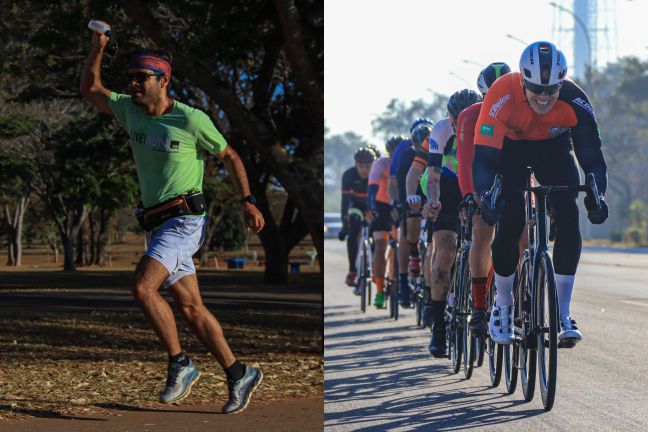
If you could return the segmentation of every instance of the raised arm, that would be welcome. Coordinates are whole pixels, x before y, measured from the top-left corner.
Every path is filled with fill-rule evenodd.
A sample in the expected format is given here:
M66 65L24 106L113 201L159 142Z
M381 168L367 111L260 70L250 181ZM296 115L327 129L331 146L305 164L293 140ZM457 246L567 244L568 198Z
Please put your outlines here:
M110 38L96 31L93 33L92 47L85 63L81 79L80 91L85 99L105 113L113 115L108 103L108 97L111 91L103 86L100 75L101 63L104 49Z

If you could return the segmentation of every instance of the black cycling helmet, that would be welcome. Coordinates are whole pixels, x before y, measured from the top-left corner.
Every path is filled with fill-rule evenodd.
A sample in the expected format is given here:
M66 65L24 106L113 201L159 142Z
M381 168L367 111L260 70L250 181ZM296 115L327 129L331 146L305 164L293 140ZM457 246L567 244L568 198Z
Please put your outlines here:
M387 152L391 157L395 151L397 147L405 138L402 136L392 136L392 137L388 139L386 143L386 148Z
M447 109L449 113L453 118L455 122L460 112L469 106L473 104L482 100L482 98L477 92L468 89L464 89L456 92L448 99Z
M477 85L482 95L486 94L490 87L495 81L499 77L510 72L511 72L511 68L505 63L501 62L494 62L489 65L484 69L480 73L477 81Z
M366 147L361 147L355 152L354 157L355 161L359 163L372 163L376 158L376 156L374 152L370 149Z
M381 157L381 153L379 149L373 144L369 144L366 148L374 153L374 159L376 160L380 158Z

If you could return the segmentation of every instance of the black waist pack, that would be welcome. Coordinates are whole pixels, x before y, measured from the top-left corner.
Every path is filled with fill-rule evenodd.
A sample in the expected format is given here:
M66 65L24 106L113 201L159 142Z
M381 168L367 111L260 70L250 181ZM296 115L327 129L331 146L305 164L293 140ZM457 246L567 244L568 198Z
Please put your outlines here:
M172 218L185 215L199 215L205 212L206 206L204 196L201 192L191 192L171 199L150 208L146 209L142 207L141 201L135 211L136 217L141 228L145 231L151 231L161 225L166 221Z

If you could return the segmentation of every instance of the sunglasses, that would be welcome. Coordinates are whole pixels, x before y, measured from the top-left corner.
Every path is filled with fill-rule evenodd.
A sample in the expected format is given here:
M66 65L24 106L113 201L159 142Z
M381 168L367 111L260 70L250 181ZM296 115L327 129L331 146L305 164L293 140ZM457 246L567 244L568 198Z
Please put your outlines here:
M126 76L128 82L136 81L139 84L143 84L149 77L154 76L161 76L164 74L156 73L152 73L139 72L135 73L128 73Z
M524 84L525 88L531 92L537 95L552 95L558 92L563 84L545 85L540 85L528 82L525 79Z

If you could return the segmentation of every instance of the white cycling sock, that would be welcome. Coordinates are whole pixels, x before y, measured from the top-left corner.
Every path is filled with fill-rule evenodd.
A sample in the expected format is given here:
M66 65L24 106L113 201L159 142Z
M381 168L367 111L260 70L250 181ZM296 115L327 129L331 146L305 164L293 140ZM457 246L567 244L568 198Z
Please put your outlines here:
M496 296L496 302L498 306L512 306L514 302L512 290L515 276L515 273L509 276L501 276L495 272Z
M570 315L570 306L572 293L575 279L575 275L565 275L555 274L556 287L559 306L559 311L560 315Z

